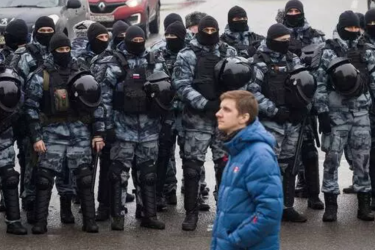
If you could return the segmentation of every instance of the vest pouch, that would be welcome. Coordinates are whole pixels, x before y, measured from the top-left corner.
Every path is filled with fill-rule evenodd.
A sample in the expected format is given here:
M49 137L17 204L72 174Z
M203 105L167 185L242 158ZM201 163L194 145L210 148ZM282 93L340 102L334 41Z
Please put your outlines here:
M123 109L125 113L137 114L146 113L147 111L147 96L144 90L144 83L146 82L145 78L145 74L141 74L133 73L129 72L125 80L123 94L124 101L124 105Z
M66 112L68 111L70 106L67 89L55 89L53 93L53 101L54 111L57 113L61 113Z
M280 67L278 66L271 66L273 67L269 67L269 69L266 75L266 79L262 88L262 91L265 96L266 97L272 101L277 107L284 106L286 105L285 94L285 81L289 75L289 73L285 72L281 72L279 71Z

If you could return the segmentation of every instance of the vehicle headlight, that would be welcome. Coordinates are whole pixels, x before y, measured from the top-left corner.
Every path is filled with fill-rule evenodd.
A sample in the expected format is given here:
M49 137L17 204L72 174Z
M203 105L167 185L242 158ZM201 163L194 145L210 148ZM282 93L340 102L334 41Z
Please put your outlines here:
M129 0L126 2L126 6L127 5L130 7L135 7L141 3L143 1L141 0Z
M50 17L54 22L54 24L56 24L60 17L58 15L54 14L47 16Z

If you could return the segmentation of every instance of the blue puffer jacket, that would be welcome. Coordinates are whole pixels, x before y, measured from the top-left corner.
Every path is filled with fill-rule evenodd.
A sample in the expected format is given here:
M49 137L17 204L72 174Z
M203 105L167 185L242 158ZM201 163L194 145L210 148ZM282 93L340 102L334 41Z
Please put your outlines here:
M241 249L262 250L272 250L279 249L279 235L281 220L283 209L283 198L281 176L276 156L273 150L275 144L275 140L272 135L267 132L261 123L257 119L253 124L249 125L228 142L225 143L230 156L222 178L222 182L220 186L219 193L217 213L213 231L213 236L211 244L211 250L237 250Z

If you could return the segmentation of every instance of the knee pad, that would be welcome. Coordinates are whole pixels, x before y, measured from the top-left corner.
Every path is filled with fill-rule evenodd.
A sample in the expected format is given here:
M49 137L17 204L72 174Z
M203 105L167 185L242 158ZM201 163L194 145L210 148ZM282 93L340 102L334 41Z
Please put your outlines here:
M43 190L52 189L53 184L54 174L51 170L43 169L39 169L37 175L37 180L36 185L38 189Z
M140 178L141 182L147 185L154 185L156 182L157 177L156 172L156 166L154 162L152 161L148 161L138 165L138 170L140 173Z
M185 179L199 179L201 170L203 165L203 162L197 161L185 161L183 167L183 174Z
M121 181L121 174L124 168L122 163L118 161L113 161L110 166L109 168L108 175L109 180L112 181L116 182Z
M1 173L3 184L3 186L7 188L8 189L15 189L18 187L19 179L19 173L16 171L15 171L13 166L7 166L1 169Z
M86 188L91 187L92 181L92 170L90 165L88 164L81 164L74 172L74 173L76 176L78 182L80 187Z

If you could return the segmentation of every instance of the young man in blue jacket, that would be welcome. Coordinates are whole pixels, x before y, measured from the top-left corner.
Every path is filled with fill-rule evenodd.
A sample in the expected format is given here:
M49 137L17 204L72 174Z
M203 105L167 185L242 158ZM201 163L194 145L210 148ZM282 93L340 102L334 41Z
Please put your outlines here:
M229 155L229 160L225 169L219 191L217 213L213 231L211 250L221 250L250 249L254 250L265 249L270 250L279 249L279 235L283 206L283 198L281 177L276 155L274 154L275 140L272 135L268 133L258 119L258 103L251 92L238 90L224 93L221 97L220 109L216 114L219 130L226 135L225 145Z

